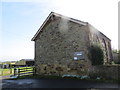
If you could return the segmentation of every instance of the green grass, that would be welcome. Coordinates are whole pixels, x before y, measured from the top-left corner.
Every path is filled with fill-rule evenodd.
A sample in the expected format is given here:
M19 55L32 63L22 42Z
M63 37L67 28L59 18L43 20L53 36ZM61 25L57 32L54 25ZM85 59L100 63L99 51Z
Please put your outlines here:
M14 68L10 68L12 69L0 69L0 76L2 76L13 75L14 73ZM24 71L22 72L20 73L25 73L30 71L25 71L26 68L29 68L27 67L20 67L19 69L23 69L19 71ZM32 72L33 68L34 67L29 67L30 68L26 70L31 70ZM30 75L29 73L28 75ZM18 69L18 68L17 68L17 69Z
M0 76L4 76L11 75L14 73L14 69L12 68L10 69L0 69Z

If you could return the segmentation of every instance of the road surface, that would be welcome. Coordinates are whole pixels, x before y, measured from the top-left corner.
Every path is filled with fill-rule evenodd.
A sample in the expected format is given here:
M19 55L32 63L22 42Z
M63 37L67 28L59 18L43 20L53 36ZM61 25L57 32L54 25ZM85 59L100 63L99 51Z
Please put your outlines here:
M58 79L19 79L17 80L2 80L2 84L1 84L3 89L8 88L112 88L116 89L114 88L118 89L120 86L120 84L116 83L108 83L96 82L90 81L78 80L74 80Z

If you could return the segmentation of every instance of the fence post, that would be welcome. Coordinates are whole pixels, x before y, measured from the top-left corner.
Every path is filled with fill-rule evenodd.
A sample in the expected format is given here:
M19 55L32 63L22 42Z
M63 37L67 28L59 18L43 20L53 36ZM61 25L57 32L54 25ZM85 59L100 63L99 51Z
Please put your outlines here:
M14 77L16 74L16 66L14 69Z
M12 68L10 68L10 74L12 74Z
M12 65L10 65L9 69L10 67L10 74L12 74Z
M28 69L26 66L26 73Z
M20 75L20 69L19 68L17 69L18 75L18 79Z
M35 74L35 67L33 67L33 77Z

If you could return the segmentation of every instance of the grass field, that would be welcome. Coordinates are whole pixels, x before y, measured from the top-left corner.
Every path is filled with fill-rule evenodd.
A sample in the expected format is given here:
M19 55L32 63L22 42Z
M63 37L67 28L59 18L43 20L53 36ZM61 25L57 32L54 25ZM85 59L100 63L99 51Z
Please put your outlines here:
M13 75L14 73L14 68L10 68L12 69L0 69L0 76L2 76ZM33 68L33 67L19 67L20 71L22 71L22 73L25 73L30 71L26 71L26 69L29 70L31 70L32 72ZM26 68L30 68L28 69ZM18 69L18 68L17 67L17 69Z
M0 69L0 76L4 76L11 75L14 73L14 69L13 68L11 69Z

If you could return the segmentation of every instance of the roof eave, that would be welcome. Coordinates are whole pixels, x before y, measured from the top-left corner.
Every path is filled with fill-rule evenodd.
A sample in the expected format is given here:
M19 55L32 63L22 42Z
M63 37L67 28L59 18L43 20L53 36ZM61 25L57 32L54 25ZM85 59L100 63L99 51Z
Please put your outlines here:
M60 14L54 13L56 12L51 12L47 18L46 19L38 30L37 32L31 40L31 41L35 41L35 40L37 36L40 32L41 30L49 19L52 15L59 16L57 17L67 18L68 20L79 24L86 25L89 23L85 22L75 19L64 16Z
M89 23L87 24L93 27L101 34L109 40L111 41L111 39L109 38L104 34L93 26Z
M49 19L53 14L55 12L51 12L47 18L46 19L38 30L37 32L31 40L31 41L35 41L35 39L43 27Z

